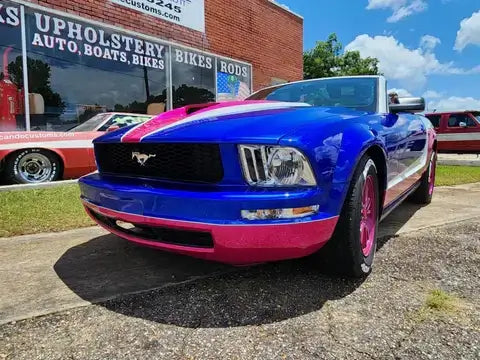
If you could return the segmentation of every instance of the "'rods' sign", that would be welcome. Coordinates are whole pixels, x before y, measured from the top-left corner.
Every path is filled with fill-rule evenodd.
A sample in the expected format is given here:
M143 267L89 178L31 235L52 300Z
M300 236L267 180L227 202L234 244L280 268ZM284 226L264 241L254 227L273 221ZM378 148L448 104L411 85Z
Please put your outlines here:
M205 15L204 0L111 0L112 2L156 17L161 19L202 32L205 32Z

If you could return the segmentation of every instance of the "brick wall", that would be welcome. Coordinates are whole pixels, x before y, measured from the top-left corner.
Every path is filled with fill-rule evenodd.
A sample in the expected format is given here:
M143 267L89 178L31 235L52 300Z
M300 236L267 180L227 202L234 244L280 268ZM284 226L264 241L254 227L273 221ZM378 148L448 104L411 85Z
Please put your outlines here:
M29 0L29 2L92 19L161 38L248 62L253 65L253 78L255 90L271 84L272 78L280 78L288 81L301 80L303 73L302 69L303 33L303 20L266 0L205 0L206 12L206 33L202 34L184 27L114 4L107 0Z

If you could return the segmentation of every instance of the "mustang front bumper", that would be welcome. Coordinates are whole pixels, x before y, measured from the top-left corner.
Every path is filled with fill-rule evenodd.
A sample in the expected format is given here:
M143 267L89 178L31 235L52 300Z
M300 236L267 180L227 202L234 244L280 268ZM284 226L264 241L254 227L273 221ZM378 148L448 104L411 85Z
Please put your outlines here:
M160 188L133 180L106 180L98 174L93 174L80 179L82 201L89 215L100 225L109 231L121 237L138 244L209 260L238 265L266 262L307 256L321 248L330 238L338 220L338 216L320 212L312 216L301 218L281 220L249 221L241 218L241 210L293 208L315 205L325 196L317 189L308 189L292 192L284 191L232 189L227 191L180 189Z

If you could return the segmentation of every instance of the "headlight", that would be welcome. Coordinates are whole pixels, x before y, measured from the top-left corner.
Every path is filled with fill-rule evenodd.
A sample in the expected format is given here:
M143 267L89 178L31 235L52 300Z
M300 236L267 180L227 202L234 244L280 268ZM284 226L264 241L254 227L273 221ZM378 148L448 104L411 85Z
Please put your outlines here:
M289 147L248 145L240 145L239 149L244 175L246 180L250 185L263 186L312 186L316 185L315 177L308 161L304 155L297 149Z

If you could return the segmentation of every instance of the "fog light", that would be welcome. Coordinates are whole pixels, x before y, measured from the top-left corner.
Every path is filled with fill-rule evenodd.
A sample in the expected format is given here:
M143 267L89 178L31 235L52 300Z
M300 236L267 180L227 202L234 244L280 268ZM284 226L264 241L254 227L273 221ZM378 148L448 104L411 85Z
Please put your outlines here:
M248 220L256 220L279 219L287 219L304 217L316 214L320 208L317 204L312 206L303 207L297 208L275 209L249 210L242 210L241 213L242 218Z
M118 220L116 221L116 225L125 230L130 230L136 227L135 226L135 225L131 223L126 222Z

